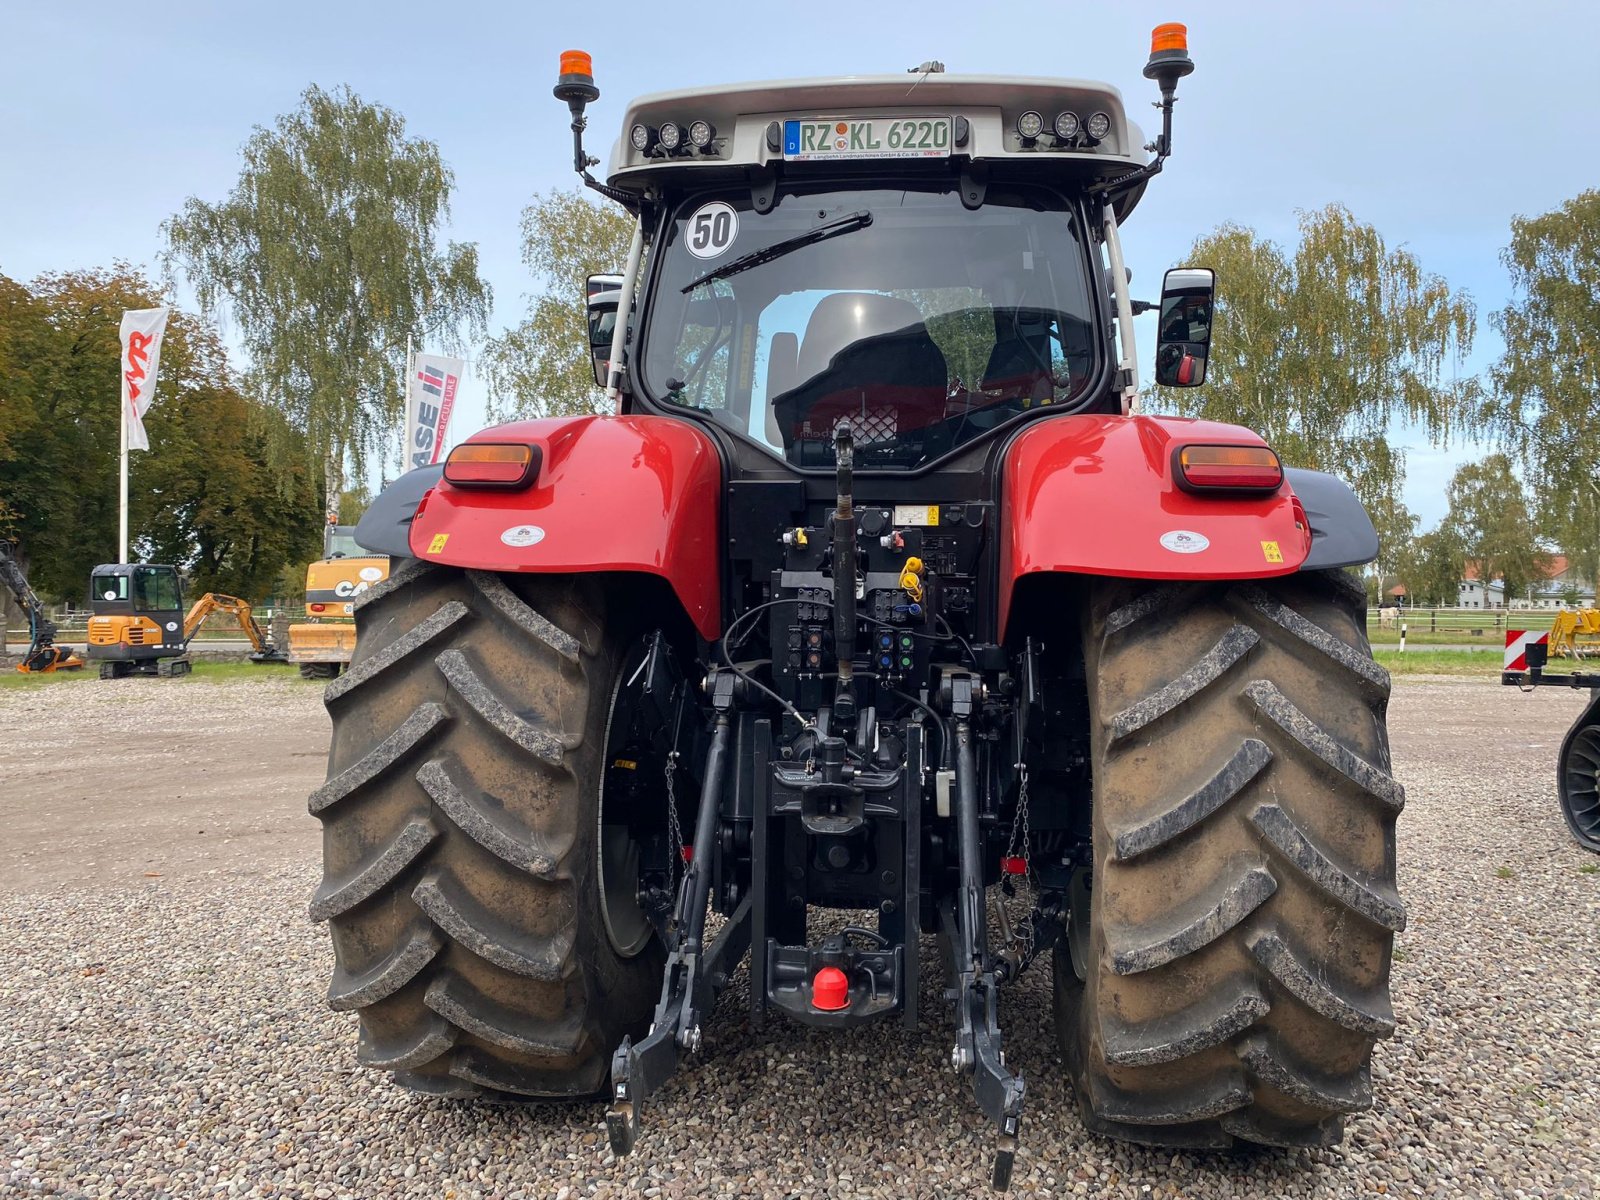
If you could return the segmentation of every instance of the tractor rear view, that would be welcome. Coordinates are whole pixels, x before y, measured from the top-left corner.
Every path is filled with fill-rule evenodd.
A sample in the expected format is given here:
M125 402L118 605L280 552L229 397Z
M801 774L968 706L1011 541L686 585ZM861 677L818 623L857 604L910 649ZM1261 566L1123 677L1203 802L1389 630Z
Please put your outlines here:
M716 997L743 966L751 1020L778 1040L789 1022L835 1030L886 1019L923 1030L990 1120L993 1183L1007 1186L1025 1114L1024 1073L1055 1069L1006 1055L1001 996L1027 971L1052 971L1059 1045L1085 1123L1108 1135L1170 1146L1327 1145L1370 1099L1370 1051L1395 1025L1387 989L1392 941L1406 917L1395 888L1395 822L1404 794L1389 772L1386 678L1365 641L1363 592L1343 569L1376 555L1373 527L1344 483L1284 466L1258 435L1235 426L1141 415L1121 227L1170 152L1173 92L1191 67L1181 26L1162 26L1145 73L1160 86L1163 127L1147 153L1114 88L1076 80L904 75L733 86L647 97L629 106L606 183L589 177L585 109L597 96L587 54L565 53L556 93L570 108L578 172L638 220L621 281L590 287L593 358L617 413L506 424L457 446L432 486L396 485L363 518L362 543L405 563L354 600L357 653L326 693L334 731L327 782L310 801L324 828L324 878L310 912L330 924L337 962L329 1002L360 1017L359 1059L414 1089L443 1096L603 1097L617 1154L648 1134L648 1099L701 1050ZM1203 383L1214 307L1210 271L1171 271L1158 307L1157 379L1177 387ZM948 1009L918 1006L928 975L943 981ZM922 958L921 934L939 934L944 955Z

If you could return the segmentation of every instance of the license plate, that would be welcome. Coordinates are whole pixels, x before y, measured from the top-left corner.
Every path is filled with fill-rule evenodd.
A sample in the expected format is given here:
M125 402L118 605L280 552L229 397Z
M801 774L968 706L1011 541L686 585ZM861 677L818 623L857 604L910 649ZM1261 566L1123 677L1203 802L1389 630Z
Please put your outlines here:
M837 160L892 158L945 158L951 154L952 122L950 117L829 119L823 118L788 119L784 126L784 158L789 161Z

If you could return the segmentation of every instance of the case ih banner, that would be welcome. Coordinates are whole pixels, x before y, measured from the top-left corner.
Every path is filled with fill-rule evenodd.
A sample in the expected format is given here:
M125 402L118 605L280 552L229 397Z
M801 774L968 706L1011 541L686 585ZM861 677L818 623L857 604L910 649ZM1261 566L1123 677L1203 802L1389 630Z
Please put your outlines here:
M121 401L128 415L128 449L149 450L149 442L142 420L154 400L160 350L169 311L163 308L126 311L121 322Z
M465 360L418 353L414 356L412 374L409 382L405 449L407 470L432 465L439 459Z

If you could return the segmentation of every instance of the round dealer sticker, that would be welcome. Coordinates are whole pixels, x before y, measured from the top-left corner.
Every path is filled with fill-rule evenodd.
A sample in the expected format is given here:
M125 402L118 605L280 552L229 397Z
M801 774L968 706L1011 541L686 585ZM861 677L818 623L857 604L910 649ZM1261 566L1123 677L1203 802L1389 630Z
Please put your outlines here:
M737 211L726 202L716 201L701 205L687 221L685 229L687 248L692 255L701 259L718 258L731 247L738 233L739 221Z
M519 525L507 529L501 534L500 539L503 543L509 546L520 547L532 546L542 541L545 536L545 532L541 527L533 525Z
M1200 533L1184 530L1172 530L1160 536L1160 542L1163 547L1172 552L1182 554L1191 554L1203 552L1209 547L1209 539Z
M383 572L381 568L368 566L361 568L359 572L360 579L366 582L371 583L376 582L382 578Z

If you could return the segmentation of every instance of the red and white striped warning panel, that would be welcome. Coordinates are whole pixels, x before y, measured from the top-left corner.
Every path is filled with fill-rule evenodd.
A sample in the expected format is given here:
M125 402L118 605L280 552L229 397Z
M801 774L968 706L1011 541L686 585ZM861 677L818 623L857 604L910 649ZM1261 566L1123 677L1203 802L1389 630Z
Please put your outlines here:
M1549 632L1537 633L1508 629L1505 634L1504 670L1513 671L1527 670L1526 649L1530 644L1548 644Z

